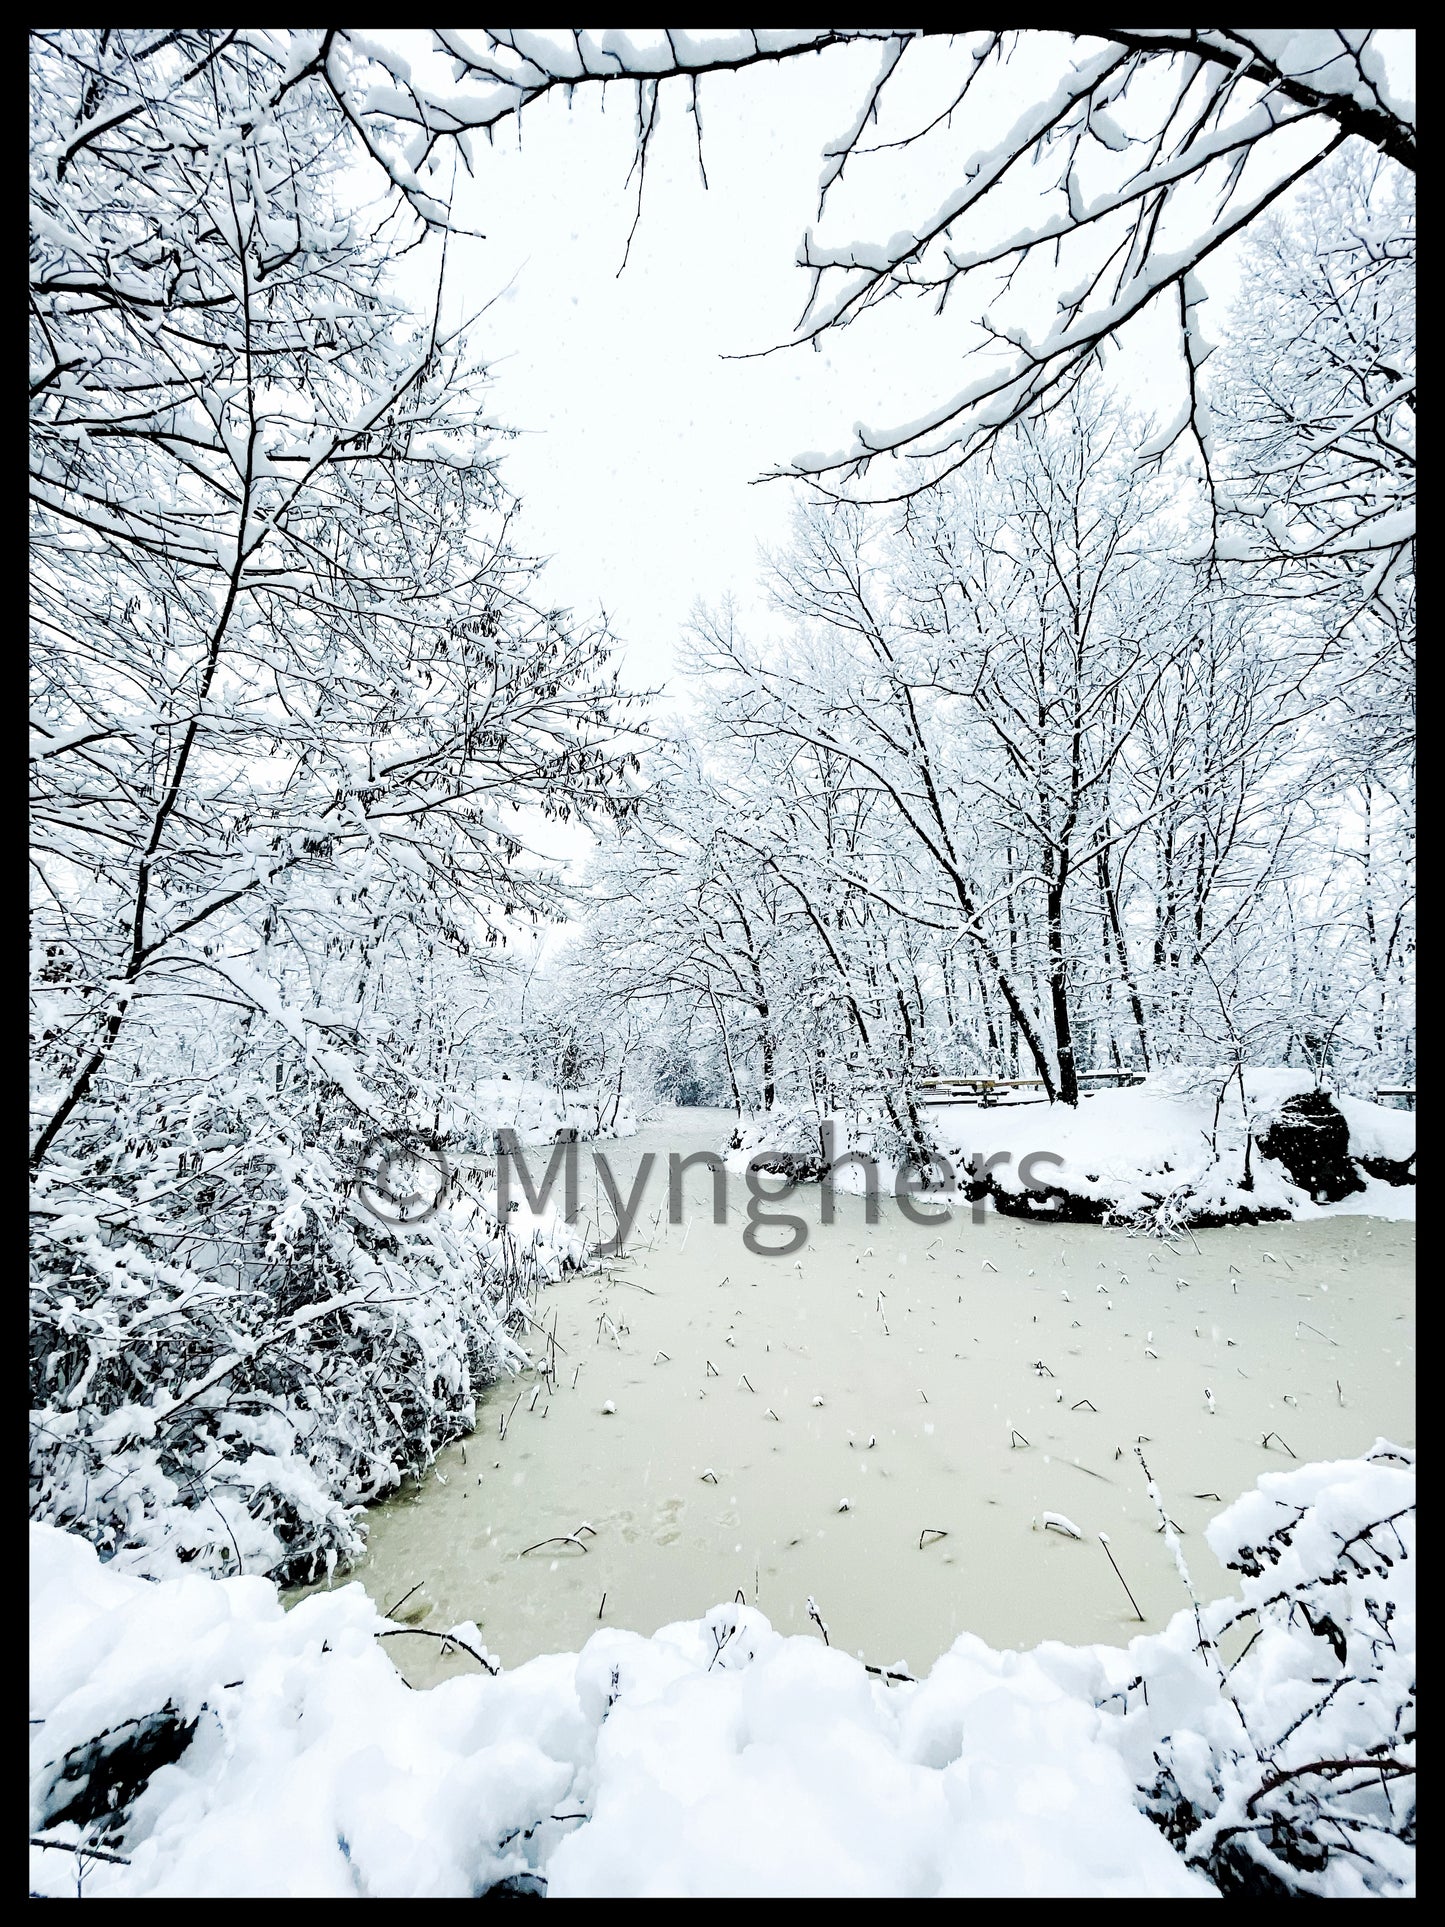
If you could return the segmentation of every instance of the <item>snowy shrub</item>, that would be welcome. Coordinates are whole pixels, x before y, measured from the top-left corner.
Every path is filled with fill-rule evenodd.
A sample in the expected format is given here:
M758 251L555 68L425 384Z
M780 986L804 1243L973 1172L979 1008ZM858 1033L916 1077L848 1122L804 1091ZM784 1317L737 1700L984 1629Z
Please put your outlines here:
M751 1157L772 1152L819 1158L822 1142L819 1120L805 1108L783 1107L739 1124L732 1136L730 1147L734 1152L745 1152Z
M37 1209L31 1294L32 1516L78 1529L123 1566L154 1572L194 1561L211 1571L263 1571L290 1582L309 1580L359 1551L365 1536L353 1510L426 1467L442 1446L472 1425L476 1392L524 1357L518 1342L526 1303L539 1281L582 1256L566 1229L505 1232L462 1180L434 1216L404 1230L387 1229L356 1204L349 1185L360 1128L292 1114L254 1082L232 1081L228 1101L141 1102L49 1169Z
M1307 1465L1268 1475L1214 1520L1206 1536L1221 1561L1242 1575L1242 1601L1226 1600L1178 1615L1164 1634L1134 1641L1125 1751L1132 1756L1146 1809L1183 1855L1228 1895L1349 1897L1398 1893L1414 1874L1415 1632L1414 1596L1415 1486L1413 1455L1379 1440L1363 1460Z
M798 1182L817 1181L827 1175L830 1167L823 1154L831 1144L832 1162L841 1166L842 1190L862 1186L865 1167L848 1159L872 1159L878 1168L877 1183L886 1189L892 1185L895 1171L906 1162L915 1162L906 1133L888 1114L882 1103L862 1101L850 1111L822 1116L805 1105L782 1107L738 1125L730 1141L730 1163L739 1170L751 1161L759 1171L791 1176Z

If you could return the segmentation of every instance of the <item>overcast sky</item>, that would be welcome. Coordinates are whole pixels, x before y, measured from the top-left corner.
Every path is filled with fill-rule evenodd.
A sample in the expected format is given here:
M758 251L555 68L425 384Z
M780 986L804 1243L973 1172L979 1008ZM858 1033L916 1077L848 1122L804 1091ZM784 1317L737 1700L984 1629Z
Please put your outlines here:
M807 276L794 265L798 240L815 215L821 149L849 124L878 64L874 47L708 80L701 94L708 192L700 185L694 128L682 88L663 89L662 126L650 150L642 215L625 272L618 274L634 210L632 97L623 87L579 93L570 109L559 99L528 110L520 152L510 134L480 156L477 179L458 194L458 211L486 232L452 267L453 286L474 304L505 289L480 324L480 340L494 364L497 418L526 432L505 456L507 479L526 498L525 542L554 558L554 594L575 605L604 605L626 644L630 680L659 682L670 673L673 646L695 598L750 597L759 544L785 537L795 485L754 479L803 450L842 448L859 420L883 423L910 418L960 385L958 332L896 302L816 351L804 346L760 360L723 359L788 340L807 294ZM869 162L832 232L888 234L900 225L896 175ZM935 201L934 184L915 167L922 213Z

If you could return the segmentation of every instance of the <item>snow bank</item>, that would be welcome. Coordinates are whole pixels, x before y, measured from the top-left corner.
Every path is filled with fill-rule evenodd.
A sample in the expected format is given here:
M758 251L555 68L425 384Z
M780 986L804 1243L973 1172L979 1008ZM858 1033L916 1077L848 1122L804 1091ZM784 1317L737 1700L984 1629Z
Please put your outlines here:
M388 1627L357 1584L306 1599L288 1614L263 1579L144 1581L102 1566L87 1542L32 1525L32 1842L31 1891L95 1895L478 1895L499 1884L557 1895L1207 1895L1217 1890L1202 1868L1239 1883L1219 1839L1237 1820L1275 1830L1261 1850L1304 1891L1409 1892L1413 1858L1413 1782L1402 1772L1413 1725L1412 1465L1385 1446L1373 1458L1268 1475L1212 1529L1219 1550L1247 1546L1244 1607L1266 1631L1223 1690L1192 1608L1127 1650L1042 1645L1033 1653L996 1652L965 1634L921 1682L889 1686L816 1638L779 1636L756 1610L732 1604L653 1636L600 1630L579 1654L544 1657L495 1676L473 1626L456 1630L479 1658L478 1673L411 1692L378 1638ZM1307 1846L1293 1866L1286 1801L1307 1796L1363 1828L1364 1854ZM1392 1761L1361 1794L1353 1771L1324 1790L1291 1769L1332 1751ZM1345 1655L1300 1613L1327 1586ZM1210 1639L1242 1612L1234 1600L1208 1609ZM1361 1568L1340 1592L1341 1558ZM1230 1833L1236 1855L1258 1835ZM106 1860L67 1850L83 1841Z
M1077 1108L1032 1101L920 1106L926 1129L964 1187L966 1165L976 1160L998 1208L1021 1214L1129 1222L1166 1233L1188 1226L1313 1218L1342 1213L1414 1220L1414 1177L1363 1168L1367 1159L1402 1167L1415 1152L1415 1115L1338 1093L1333 1100L1345 1119L1360 1189L1337 1203L1319 1204L1277 1163L1261 1155L1258 1142L1285 1100L1315 1088L1308 1070L1245 1069L1245 1103L1241 1104L1237 1072L1225 1066L1176 1068L1152 1074L1133 1087L1088 1093ZM803 1183L820 1175L821 1120L804 1109L783 1108L740 1126L725 1161L740 1172L752 1161ZM840 1163L845 1152L874 1158L881 1188L892 1189L905 1147L899 1130L880 1115L836 1115L829 1121ZM838 1191L859 1192L875 1183L856 1161L842 1165L835 1180Z
M1356 1157L1381 1157L1397 1162L1408 1159L1416 1149L1416 1121L1414 1112L1383 1106L1341 1093L1335 1093L1335 1103L1346 1119L1350 1130L1351 1152Z
M1032 1200L1021 1169L1029 1152L1050 1154L1032 1167L1038 1184L1114 1216L1170 1225L1282 1217L1305 1219L1344 1213L1414 1217L1414 1189L1364 1177L1364 1189L1334 1205L1318 1205L1252 1144L1249 1189L1244 1186L1246 1129L1256 1139L1285 1099L1314 1088L1308 1071L1245 1069L1246 1105L1240 1103L1238 1082L1228 1067L1174 1069L1152 1074L1138 1086L1092 1093L1076 1109L1038 1104L991 1107L941 1107L930 1113L941 1144L957 1160L1008 1153L989 1173L996 1193L1043 1214L1060 1206L1037 1192ZM1335 1101L1349 1125L1351 1158L1408 1159L1415 1150L1415 1115L1339 1095Z

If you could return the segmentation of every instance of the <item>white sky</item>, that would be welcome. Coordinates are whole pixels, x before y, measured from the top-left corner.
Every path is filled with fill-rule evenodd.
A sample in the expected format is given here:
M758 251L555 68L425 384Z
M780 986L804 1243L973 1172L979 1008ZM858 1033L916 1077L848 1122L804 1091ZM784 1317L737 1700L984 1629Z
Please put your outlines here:
M849 119L851 90L876 64L871 50L856 60L848 51L833 66L817 61L706 83L701 94L710 191L703 193L681 88L663 89L661 127L650 152L643 213L625 273L618 277L634 203L626 181L634 139L628 90L612 88L605 114L598 91L529 111L520 152L509 134L480 162L477 186L457 208L488 234L457 277L480 296L517 277L482 323L485 350L494 358L498 418L529 432L506 452L505 476L526 498L525 544L553 556L554 593L575 605L604 605L627 646L629 680L658 682L670 672L672 645L695 599L748 590L759 540L778 540L786 527L792 484L749 485L765 468L802 448L843 441L860 391L889 392L873 340L858 334L823 351L799 350L762 361L728 362L722 356L787 339L806 293L805 277L792 264L798 240L813 211L821 146Z

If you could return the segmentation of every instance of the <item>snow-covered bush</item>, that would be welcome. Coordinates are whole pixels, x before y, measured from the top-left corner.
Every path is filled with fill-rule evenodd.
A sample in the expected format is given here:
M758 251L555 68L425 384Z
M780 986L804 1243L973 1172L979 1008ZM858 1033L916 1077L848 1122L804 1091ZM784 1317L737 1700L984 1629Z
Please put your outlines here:
M1206 1536L1222 1563L1241 1574L1242 1600L1225 1600L1177 1617L1163 1634L1133 1642L1125 1744L1149 1811L1170 1840L1225 1893L1259 1896L1298 1894L1341 1897L1396 1893L1412 1878L1415 1834L1415 1486L1413 1454L1380 1440L1362 1460L1308 1465L1268 1475L1212 1522Z
M891 1188L896 1170L906 1162L915 1163L908 1138L880 1101L869 1103L865 1097L851 1111L822 1115L805 1105L788 1105L738 1124L730 1141L729 1164L740 1171L751 1161L760 1171L787 1174L802 1183L826 1177L833 1166L840 1166L838 1189ZM878 1174L876 1182L857 1160L872 1159ZM928 1122L920 1117L920 1129L927 1142Z
M739 1122L730 1139L730 1151L752 1157L770 1152L816 1159L821 1156L822 1142L820 1120L805 1108L785 1106L760 1116ZM734 1156L733 1162L745 1161Z
M38 1193L31 1293L32 1515L80 1530L121 1565L156 1573L193 1560L210 1571L262 1571L293 1582L312 1578L359 1551L365 1534L353 1510L429 1464L441 1446L471 1426L477 1391L520 1360L524 1307L539 1282L583 1255L563 1226L502 1229L463 1173L436 1214L406 1229L383 1226L357 1204L351 1180L365 1121L343 1122L344 1100L322 1114L289 1110L254 1079L210 1080L190 1100L139 1101L48 1165Z

